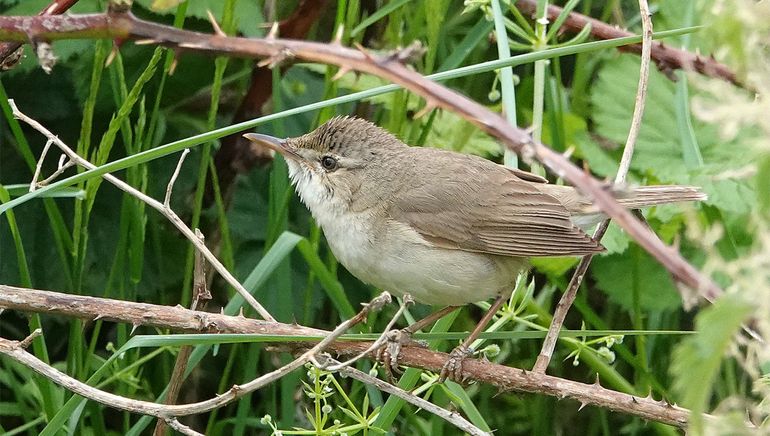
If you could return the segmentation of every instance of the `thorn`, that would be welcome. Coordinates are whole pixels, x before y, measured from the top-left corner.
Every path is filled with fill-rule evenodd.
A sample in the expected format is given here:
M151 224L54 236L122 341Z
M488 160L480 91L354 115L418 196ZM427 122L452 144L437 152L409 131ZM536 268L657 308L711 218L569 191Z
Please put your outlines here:
M356 42L353 43L353 44L357 50L358 50L364 55L366 59L372 62L376 63L376 61L371 55L360 43Z
M174 52L174 56L171 64L169 68L169 73L168 71L169 76L173 75L178 64L178 60L179 52L175 50Z
M433 111L437 106L436 104L431 102L427 102L425 106L414 115L412 118L416 120L421 118L427 114Z
M111 64L117 56L118 52L118 48L116 44L114 42L111 50L105 62L104 66L105 68L111 65Z
M279 22L275 21L272 25L270 30L267 36L266 35L266 39L271 40L275 39L278 37L279 31Z
M580 405L578 409L578 412L582 410L587 404L587 403L582 401L581 400Z
M594 381L593 385L601 387L600 382L599 376L597 372L595 382Z
M132 328L130 334L131 335L133 335L137 329L140 325L139 323L134 323L132 324Z
M95 322L103 318L104 316L103 314L99 314L91 321Z
M159 41L155 39L151 38L147 38L149 39L142 39L133 41L135 45L150 45L159 43Z
M340 24L337 29L335 33L335 35L332 41L333 46L334 45L342 45L342 40L344 33L344 24Z
M343 77L345 74L349 73L352 69L346 66L342 66L335 75L331 78L332 81L336 81Z
M241 307L240 306L239 311L238 317L245 318L244 314L243 307Z
M206 11L208 19L211 24L216 35L222 37L227 37L227 36L223 31L217 22L216 19L213 14L208 8Z

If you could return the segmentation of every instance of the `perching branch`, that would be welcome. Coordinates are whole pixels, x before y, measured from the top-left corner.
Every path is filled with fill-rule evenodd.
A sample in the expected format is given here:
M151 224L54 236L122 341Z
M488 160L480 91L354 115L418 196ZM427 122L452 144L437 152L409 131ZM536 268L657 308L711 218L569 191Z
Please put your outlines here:
M476 102L439 84L432 82L403 65L397 56L379 57L364 51L348 49L336 44L274 39L257 39L226 37L187 31L138 19L128 12L123 13L111 12L104 14L78 15L40 18L34 17L0 17L0 38L24 41L31 39L84 39L101 38L138 40L143 43L160 45L172 48L178 52L190 51L236 57L265 58L267 62L275 64L293 58L315 62L339 65L349 69L379 76L400 85L425 98L429 106L445 108L457 113L493 136L528 161L536 160L573 185L596 204L599 209L611 218L672 274L674 278L693 289L710 302L722 294L722 290L709 278L702 275L674 249L665 245L654 233L615 200L604 184L573 164L563 155L538 142L534 142L527 132L509 124L504 118Z
M642 19L643 32L640 74L632 120L614 184L624 185L629 170L636 142L641 126L647 91L653 30L649 7L646 0L638 0ZM557 304L551 324L539 355L533 368L534 372L545 373L552 356L558 338L558 334L569 310L575 299L579 288L586 273L593 256L590 254L583 257L579 263L568 285L567 289ZM597 227L593 236L595 240L600 241L608 229L610 219L605 219Z
M310 336L327 337L328 331L288 324L213 313L199 312L180 307L172 307L93 297L73 295L54 292L0 285L0 309L9 309L29 313L42 313L91 320L99 319L174 330L183 332L268 334L272 336ZM647 397L640 397L604 388L597 383L587 384L548 375L505 366L478 359L466 359L463 363L464 379L492 385L503 391L515 391L542 394L562 399L570 398L584 405L592 405L684 428L688 425L689 410ZM402 349L398 362L404 366L439 372L448 358L448 354L406 344ZM371 342L346 341L331 341L325 348L327 352L343 356L354 356L369 348ZM282 342L276 345L298 352L313 346L312 342ZM23 353L0 346L0 353L12 355L14 359ZM27 353L23 359L36 359Z
M242 385L235 385L223 393L213 398L195 403L180 405L159 404L146 401L132 399L109 393L88 385L56 369L27 352L23 347L28 341L12 341L0 337L0 352L72 392L89 399L114 408L140 414L152 416L165 420L167 424L176 428L177 424L173 422L177 417L203 413L223 406L243 396L275 381L307 363L349 329L364 320L369 313L379 310L391 301L390 294L384 293L374 299L352 318L343 322L319 342L312 346L291 362L275 370ZM5 286L0 285L4 290Z

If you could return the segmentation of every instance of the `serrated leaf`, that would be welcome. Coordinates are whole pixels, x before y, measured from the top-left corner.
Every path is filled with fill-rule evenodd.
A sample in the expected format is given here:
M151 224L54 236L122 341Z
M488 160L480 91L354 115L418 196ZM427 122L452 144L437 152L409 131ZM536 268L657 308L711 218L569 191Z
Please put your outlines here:
M681 298L669 274L658 262L637 246L632 246L623 255L617 254L595 258L591 268L592 274L596 281L597 287L607 294L610 300L629 311L633 311L633 298L635 289L639 296L640 309L644 311L662 311L678 309L681 305Z
M425 143L427 146L455 151L467 154L472 154L484 157L494 157L502 155L502 150L500 143L465 120L454 113L442 110L437 114Z
M629 238L625 232L613 221L611 221L607 231L601 241L602 245L608 250L601 255L619 254L625 252L629 245Z

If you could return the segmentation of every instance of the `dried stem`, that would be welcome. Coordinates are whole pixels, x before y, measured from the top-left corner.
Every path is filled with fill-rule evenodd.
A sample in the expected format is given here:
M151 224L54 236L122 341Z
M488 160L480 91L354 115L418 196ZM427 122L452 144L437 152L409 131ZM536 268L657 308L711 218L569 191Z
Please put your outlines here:
M624 184L629 170L644 111L648 85L653 29L647 0L638 0L642 22L643 32L640 74L631 124L614 184L620 185ZM568 312L575 299L580 286L594 255L587 255L582 258L573 274L566 290L557 305L546 337L533 369L534 372L545 373L553 354L560 330ZM598 226L593 235L594 240L601 240L609 225L609 219L605 219Z
M155 209L168 219L206 258L230 285L234 287L249 304L266 320L275 320L270 314L235 278L199 239L191 229L185 225L175 212L162 203L136 189L114 176L106 173L103 178L130 195L135 197ZM8 101L12 109L14 117L26 123L52 141L68 156L70 160L88 169L92 169L96 166L80 156L62 141L38 122L22 113L12 99ZM167 190L167 201L176 175L176 170ZM183 159L180 160L177 171L182 163Z
M397 56L380 57L332 44L280 39L255 39L213 36L174 28L138 19L129 13L109 13L102 14L48 17L44 20L33 17L0 17L0 38L22 40L35 36L44 39L87 38L133 39L169 47L179 51L191 51L236 57L265 58L272 64L291 58L344 66L353 70L376 75L404 87L425 98L428 104L453 111L495 137L526 160L538 160L557 175L569 182L595 203L598 208L611 218L672 274L674 278L693 289L711 302L723 292L719 286L692 266L674 249L665 245L654 233L616 201L604 184L573 164L563 155L532 139L526 131L510 125L504 118L465 96L427 79L403 65Z
M220 314L193 311L182 307L173 307L59 293L54 292L0 285L0 309L18 310L27 313L43 313L91 320L98 319L162 328L176 331L206 333L242 333L292 337L301 336L327 337L328 331L295 325ZM571 398L584 405L592 405L684 428L688 423L689 410L647 397L639 397L608 389L596 384L587 384L548 375L505 366L478 359L467 359L462 363L465 379L493 385L502 391L520 391L547 395L562 399ZM440 371L448 358L448 354L406 344L399 357L399 363L405 366L436 372ZM370 342L346 341L333 341L325 348L330 353L345 356L353 356L369 348ZM276 343L276 347L290 348L295 351L310 348L314 343L304 341L289 345L285 342ZM4 341L0 346L0 353L7 354L8 348L2 346L11 341ZM27 354L25 359L35 357Z
M226 392L204 401L182 405L167 405L132 399L109 393L88 385L67 375L38 359L23 349L26 341L12 341L0 337L0 352L72 392L89 399L117 409L156 417L165 420L170 426L177 426L172 420L176 417L203 413L223 406L280 378L308 362L353 326L363 321L370 312L378 310L391 301L390 294L384 293L374 299L352 318L343 322L320 341L289 363L242 385L235 385Z

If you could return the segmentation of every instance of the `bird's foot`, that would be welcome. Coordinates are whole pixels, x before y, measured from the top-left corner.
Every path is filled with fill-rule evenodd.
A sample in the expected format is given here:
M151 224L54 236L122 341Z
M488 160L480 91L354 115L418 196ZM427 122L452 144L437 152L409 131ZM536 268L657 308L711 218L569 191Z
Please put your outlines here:
M426 348L427 344L421 341L416 341L411 339L412 333L408 328L399 330L392 330L387 333L387 342L380 347L376 353L376 359L381 362L390 380L392 381L394 373L399 375L403 372L399 367L398 360L403 346L417 346Z
M465 378L463 371L463 361L467 358L473 355L472 350L468 347L464 345L460 345L450 352L449 357L440 372L439 381L443 382L448 379L460 384L464 384Z

